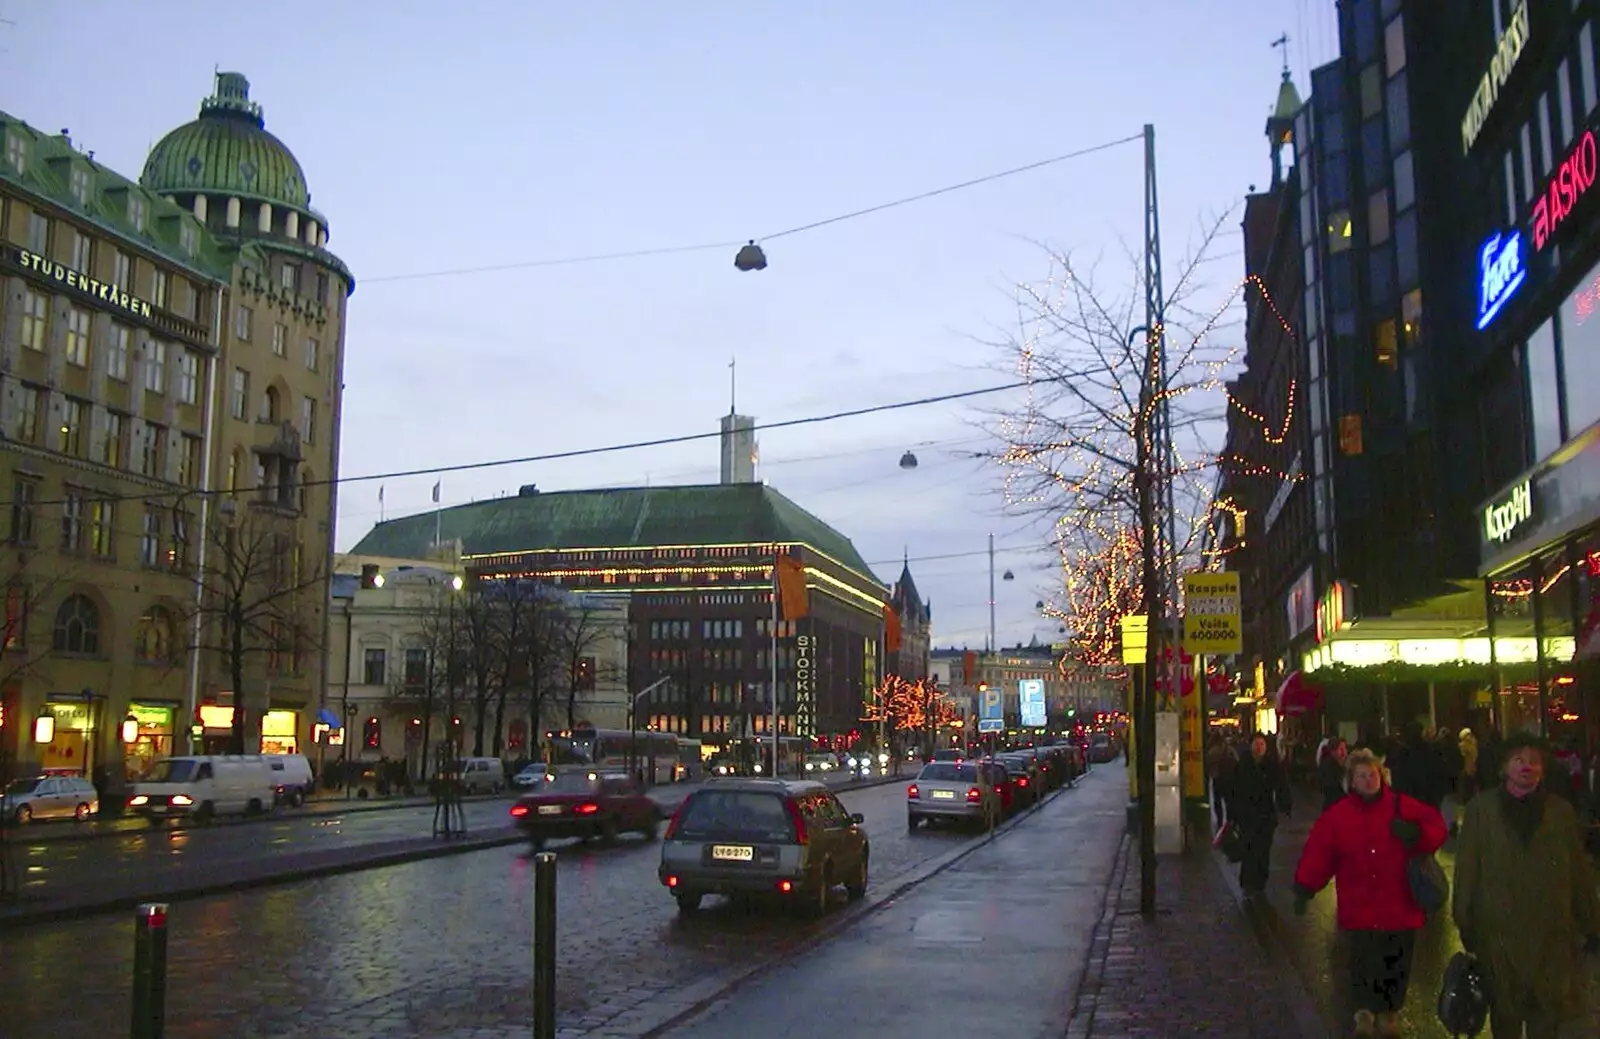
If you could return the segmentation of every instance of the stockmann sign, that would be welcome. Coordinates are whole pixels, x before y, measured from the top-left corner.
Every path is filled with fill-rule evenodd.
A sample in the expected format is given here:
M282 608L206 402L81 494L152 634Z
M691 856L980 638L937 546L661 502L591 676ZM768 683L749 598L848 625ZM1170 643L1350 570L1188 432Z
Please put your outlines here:
M1534 517L1531 480L1525 480L1512 488L1501 498L1484 507L1483 514L1484 531L1486 539L1492 544L1502 544L1510 540L1518 529Z

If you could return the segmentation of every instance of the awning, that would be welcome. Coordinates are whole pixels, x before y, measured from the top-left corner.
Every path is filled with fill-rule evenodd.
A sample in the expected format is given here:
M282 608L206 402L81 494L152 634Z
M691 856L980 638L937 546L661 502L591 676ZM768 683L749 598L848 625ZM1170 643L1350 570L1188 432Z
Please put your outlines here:
M337 729L342 728L342 722L338 715L334 712L326 708L319 708L316 714L316 723L330 727L328 728Z
M1320 709L1322 705L1322 691L1307 679L1302 671L1296 670L1288 675L1275 694L1274 701L1277 714L1281 716L1294 716L1306 714Z

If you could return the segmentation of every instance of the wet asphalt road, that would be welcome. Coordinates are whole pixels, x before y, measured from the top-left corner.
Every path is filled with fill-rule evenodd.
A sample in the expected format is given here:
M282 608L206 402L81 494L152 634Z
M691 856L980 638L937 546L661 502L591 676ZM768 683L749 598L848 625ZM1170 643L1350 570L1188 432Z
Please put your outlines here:
M530 1008L532 862L523 848L515 846L172 905L167 1037L445 1037L465 1028L525 1030ZM839 904L821 925L714 902L695 917L680 921L674 904L656 881L657 845L627 838L614 848L559 844L560 1018L566 1035L597 1034L640 1005L673 1000L676 991L717 972L747 966L754 956L781 956L808 935L859 909ZM8 932L0 949L0 1019L6 1039L58 1036L65 1020L80 1034L123 1034L127 1028L132 947L131 920L120 914ZM906 833L902 784L841 793L850 810L864 812L873 844L873 886L885 886L975 837L963 832ZM328 829L403 826L406 809L347 818ZM234 833L218 830L190 837L233 848Z

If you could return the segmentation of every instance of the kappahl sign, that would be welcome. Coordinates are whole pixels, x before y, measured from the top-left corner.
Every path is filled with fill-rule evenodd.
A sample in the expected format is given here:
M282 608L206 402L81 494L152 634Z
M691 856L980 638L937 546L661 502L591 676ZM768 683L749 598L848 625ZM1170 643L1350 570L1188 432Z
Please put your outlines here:
M1510 490L1503 498L1484 507L1483 516L1485 538L1491 543L1500 544L1508 542L1518 529L1534 517L1531 481L1525 481Z

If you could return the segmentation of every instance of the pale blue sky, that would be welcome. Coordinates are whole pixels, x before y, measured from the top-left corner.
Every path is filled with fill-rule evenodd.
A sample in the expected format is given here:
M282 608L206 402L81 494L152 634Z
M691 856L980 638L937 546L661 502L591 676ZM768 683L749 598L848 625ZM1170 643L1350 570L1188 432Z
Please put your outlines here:
M1141 153L1133 144L953 195L770 243L768 271L737 274L730 250L453 277L383 281L404 274L753 237L1157 127L1167 264L1174 265L1200 217L1229 207L1269 176L1262 127L1277 88L1279 55L1268 43L1287 30L1296 80L1336 52L1333 0L1067 0L603 3L290 0L246 6L187 0L0 0L0 106L48 130L64 127L102 162L135 177L152 142L194 116L216 66L246 73L268 125L299 157L336 251L359 279L348 317L343 475L557 451L710 429L728 406L727 359L739 357L739 409L768 422L994 384L999 356L979 343L1012 315L1009 286L1048 272L1036 242L1115 255L1140 237ZM763 435L764 474L775 487L841 528L890 581L901 558L982 550L989 530L1001 533L1001 564L1018 574L998 595L1002 642L1054 632L1032 609L1052 580L1037 536L998 514L997 475L952 454L980 446L972 407L951 404ZM716 481L716 445L712 442L443 477L446 503L493 496L532 481L544 488ZM937 641L982 646L987 628L987 560L978 556L912 562L920 587L934 602ZM377 486L354 484L341 495L339 544L349 546L378 519ZM432 477L388 483L388 516L428 508ZM1207 265L1219 292L1245 273L1237 256ZM895 465L908 446L923 463L909 474ZM1217 251L1238 250L1236 229Z

